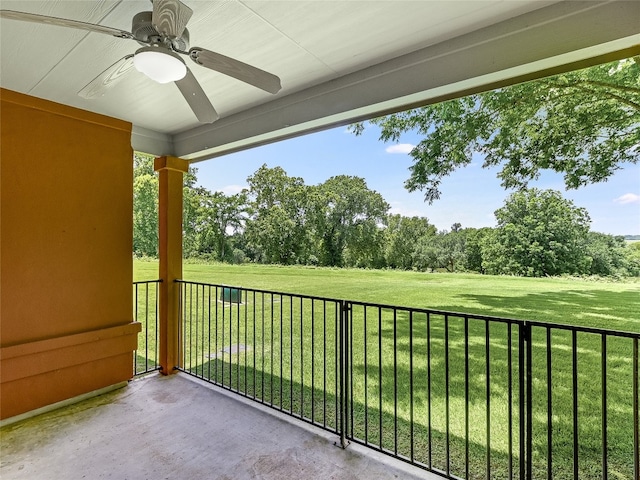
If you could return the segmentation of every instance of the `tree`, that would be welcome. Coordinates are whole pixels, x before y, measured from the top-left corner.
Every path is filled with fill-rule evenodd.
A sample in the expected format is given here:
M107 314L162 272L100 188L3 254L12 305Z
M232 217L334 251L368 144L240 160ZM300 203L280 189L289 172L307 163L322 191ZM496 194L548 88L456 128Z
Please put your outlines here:
M505 202L504 206L495 212L498 227L485 239L483 251L483 266L489 274L509 274L534 277L585 273L590 263L584 251L589 229L590 219L585 209L574 206L572 202L563 198L558 191L530 189L512 194Z
M425 136L410 153L414 160L410 177L404 184L409 191L423 190L429 203L439 198L441 180L458 168L470 164L475 151L484 157L484 167L502 166L498 175L505 188L524 188L544 170L552 170L563 174L567 189L605 180L626 163L637 163L640 157L640 56L495 90L374 119L370 122L381 127L380 140L385 141L398 141L403 133L413 131ZM355 124L351 129L357 134L363 131L363 124Z
M308 251L309 240L306 222L308 188L301 177L289 177L281 167L269 168L264 164L247 179L249 186L247 193L254 214L247 222L245 233L248 244L260 261L285 264L304 263L304 258Z
M416 244L412 256L413 267L420 271L425 271L429 268L432 272L439 268L441 263L439 256L439 251L435 237L421 237Z
M636 276L640 276L640 242L638 241L631 243L627 243L626 248L624 249L626 265L627 270L629 275Z
M488 227L484 227L479 229L471 228L464 229L465 237L465 267L467 270L479 272L484 274L485 270L483 264L482 250L485 243L485 239L491 234L492 229Z
M153 168L153 157L135 152L134 157L133 200L133 253L137 256L157 257L158 253L158 179Z
M183 177L183 257L187 258L197 256L198 251L197 238L198 221L197 218L200 199L199 195L206 190L196 186L197 178L197 169L190 166Z
M420 270L426 270L428 267L432 271L439 269L445 269L449 272L454 272L465 264L465 234L461 231L454 231L450 232L442 231L434 236L424 236L418 239L414 253L413 258L415 266Z
M229 232L235 235L243 228L248 215L251 210L248 204L247 194L246 190L236 194L227 196L220 192L216 192L210 196L209 203L209 208L206 214L208 222L216 227L214 237L216 238L219 255L219 260L226 260L229 255L234 263L243 263L239 259L244 259L244 253L238 248L228 248Z
M585 254L589 260L589 274L608 276L618 274L626 274L625 242L624 237L619 236L617 237L597 232L589 232L587 238L585 249Z
M427 218L414 216L415 217L407 217L397 214L393 215L388 215L385 231L385 245L384 250L386 262L389 267L401 269L411 269L413 266L413 257L417 242L420 238L430 236L435 236L437 231L435 226L430 224Z
M383 224L390 207L379 193L368 188L363 178L345 175L333 176L313 190L313 230L320 245L321 263L330 266L343 266L345 259L345 249L349 252L349 266L373 266L374 260L380 257L382 245L382 235L379 235L379 225Z
M441 268L445 268L449 272L454 272L465 264L465 249L466 243L465 234L460 229L460 224L453 224L454 227L458 226L457 229L447 233L443 233L438 240L439 254L441 261Z
M205 255L217 260L223 261L232 256L232 249L229 244L229 232L236 233L242 226L247 214L247 200L245 192L227 196L221 192L212 192L202 187L185 189L185 205L183 222L185 231L184 248L186 257Z

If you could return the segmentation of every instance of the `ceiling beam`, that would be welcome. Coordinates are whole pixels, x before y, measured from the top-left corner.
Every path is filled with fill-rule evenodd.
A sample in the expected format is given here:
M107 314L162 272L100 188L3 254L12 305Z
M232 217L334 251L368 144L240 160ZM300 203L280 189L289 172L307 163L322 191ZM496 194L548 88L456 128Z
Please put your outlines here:
M173 155L174 148L172 139L170 135L158 132L134 125L132 131L131 143L132 147L135 151L147 153L159 156Z

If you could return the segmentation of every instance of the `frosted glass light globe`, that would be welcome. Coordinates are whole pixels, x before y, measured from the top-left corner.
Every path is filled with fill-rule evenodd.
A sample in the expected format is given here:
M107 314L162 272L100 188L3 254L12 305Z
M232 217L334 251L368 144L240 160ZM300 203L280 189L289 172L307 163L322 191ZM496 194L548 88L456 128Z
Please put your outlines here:
M176 54L165 48L159 47L143 47L136 52L133 61L135 68L139 71L155 81L162 84L176 81L182 79L186 74L187 68L183 60Z

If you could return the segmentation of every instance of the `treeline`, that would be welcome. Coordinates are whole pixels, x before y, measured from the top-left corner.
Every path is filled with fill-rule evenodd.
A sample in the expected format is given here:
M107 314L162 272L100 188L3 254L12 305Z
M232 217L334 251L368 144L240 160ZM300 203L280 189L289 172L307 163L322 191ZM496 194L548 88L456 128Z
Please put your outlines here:
M247 179L248 188L238 194L228 195L196 186L196 168L185 175L184 194L183 248L185 257L234 263L250 262L291 265L295 264L339 267L386 268L426 271L472 271L487 274L508 274L524 276L587 275L640 276L640 243L628 244L623 238L590 231L588 213L554 191L526 190L512 194L496 212L497 226L493 228L464 228L455 222L449 231L439 231L425 217L408 217L389 213L390 206L378 192L369 189L362 178L343 175L333 177L318 185L305 185L302 178L289 176L282 168L263 165ZM157 181L151 158L136 154L134 161L134 255L157 257Z

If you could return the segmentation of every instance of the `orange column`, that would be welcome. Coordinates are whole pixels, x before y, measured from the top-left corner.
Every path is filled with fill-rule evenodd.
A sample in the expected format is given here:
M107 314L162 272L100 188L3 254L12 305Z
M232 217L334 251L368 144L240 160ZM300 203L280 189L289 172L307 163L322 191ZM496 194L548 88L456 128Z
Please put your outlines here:
M161 374L168 375L174 373L180 364L180 357L179 334L180 330L179 301L179 285L174 281L182 278L182 222L183 200L183 175L188 169L188 162L179 158L166 156L155 159L154 168L159 174L159 274L162 281L160 286L159 299L159 351Z

